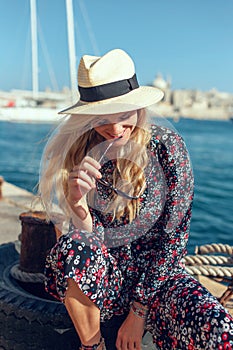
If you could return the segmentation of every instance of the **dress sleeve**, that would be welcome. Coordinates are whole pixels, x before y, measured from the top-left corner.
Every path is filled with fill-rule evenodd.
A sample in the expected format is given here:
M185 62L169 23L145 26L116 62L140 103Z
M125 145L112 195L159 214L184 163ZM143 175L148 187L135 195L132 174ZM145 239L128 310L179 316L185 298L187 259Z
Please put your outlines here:
M181 267L181 261L186 253L186 247L189 234L193 196L193 190L194 186L192 169L187 149L183 140L178 134L171 132L157 136L157 154L164 176L167 189L166 200L161 215L150 230L147 235L143 236L136 244L141 245L142 249L137 257L137 263L140 268L138 281L134 290L134 299L144 304L148 304L150 301L166 282L170 276L174 276Z

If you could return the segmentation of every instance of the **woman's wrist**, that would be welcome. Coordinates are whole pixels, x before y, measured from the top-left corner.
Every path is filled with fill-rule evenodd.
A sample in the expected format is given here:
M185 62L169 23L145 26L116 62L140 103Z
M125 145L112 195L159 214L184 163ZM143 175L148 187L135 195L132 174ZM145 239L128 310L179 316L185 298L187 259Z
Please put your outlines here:
M67 201L72 208L78 206L81 202L83 205L83 198L81 197L82 198L73 197L73 196L69 194L67 197Z
M148 307L139 303L135 301L131 304L131 309L130 309L133 314L142 319L146 320L148 315Z
M86 219L89 212L89 209L87 204L86 199L85 197L79 198L72 198L70 195L69 197L68 195L67 200L72 210L81 220L85 220Z
M67 198L71 208L71 218L74 225L76 228L81 229L91 232L93 224L92 223L92 219L88 206L86 202L86 198L82 197L82 198L76 201L71 201L71 199Z

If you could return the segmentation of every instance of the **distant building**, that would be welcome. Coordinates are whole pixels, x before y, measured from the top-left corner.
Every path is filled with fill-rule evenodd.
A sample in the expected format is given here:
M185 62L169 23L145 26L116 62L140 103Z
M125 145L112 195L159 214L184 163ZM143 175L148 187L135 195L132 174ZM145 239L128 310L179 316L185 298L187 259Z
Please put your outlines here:
M198 90L191 90L183 89L171 90L171 78L164 79L160 72L153 81L152 86L159 88L163 91L165 95L163 100L159 103L159 108L162 114L166 116L173 116L170 114L176 115L202 119L228 119L232 116L233 112L233 94L225 92L220 92L216 89L212 89L206 92Z
M160 89L164 92L164 97L163 101L170 104L172 102L171 99L171 79L169 79L165 80L162 75L163 74L159 73L154 80L152 85Z

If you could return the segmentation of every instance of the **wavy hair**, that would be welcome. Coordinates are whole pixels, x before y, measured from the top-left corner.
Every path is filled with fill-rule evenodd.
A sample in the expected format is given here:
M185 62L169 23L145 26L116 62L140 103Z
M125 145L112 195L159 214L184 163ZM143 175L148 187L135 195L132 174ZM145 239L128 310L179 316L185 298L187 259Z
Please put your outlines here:
M39 195L43 203L48 218L51 218L54 210L54 204L58 204L68 219L71 213L71 209L66 199L68 192L68 179L69 173L75 165L80 164L83 158L96 146L106 140L94 130L96 129L89 127L96 121L96 116L92 115L71 115L65 118L61 125L57 128L48 141L43 154L41 164L41 169L39 185ZM151 135L147 122L146 109L137 110L138 116L137 124L130 137L130 142L127 146L127 158L119 152L116 162L116 166L113 172L113 185L119 188L119 183L123 183L120 189L130 192L131 195L136 195L140 193L145 186L145 178L144 169L148 163L147 146L150 141ZM130 222L136 217L140 206L140 200L131 200L126 203L118 196L113 194L110 203L106 209L106 212L111 212L114 218L119 218L125 215ZM93 205L95 198L95 191L93 190L88 193L87 199L90 206ZM135 145L139 145L138 146L135 152Z

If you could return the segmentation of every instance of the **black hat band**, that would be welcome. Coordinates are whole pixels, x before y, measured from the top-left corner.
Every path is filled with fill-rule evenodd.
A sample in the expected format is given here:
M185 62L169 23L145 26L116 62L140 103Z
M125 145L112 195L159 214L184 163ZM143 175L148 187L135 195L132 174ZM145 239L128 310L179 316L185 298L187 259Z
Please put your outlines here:
M131 91L139 87L139 85L137 79L136 74L131 78L118 81L101 85L93 87L82 87L78 86L79 91L80 95L80 100L86 102L94 102L101 101L107 99L117 97L126 94Z

